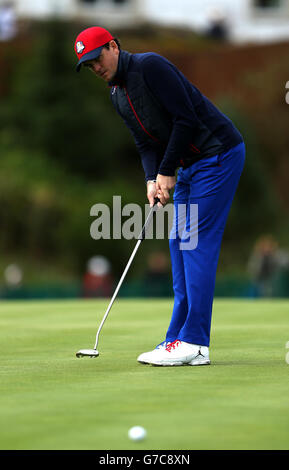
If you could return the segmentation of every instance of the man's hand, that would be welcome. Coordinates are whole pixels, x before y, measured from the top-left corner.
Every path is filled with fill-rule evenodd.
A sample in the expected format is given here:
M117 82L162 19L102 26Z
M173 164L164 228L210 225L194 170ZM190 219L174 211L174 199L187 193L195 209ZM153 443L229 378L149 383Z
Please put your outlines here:
M173 189L176 183L176 179L175 176L167 176L159 174L157 175L156 186L156 197L158 197L160 201L161 205L165 205L168 201L170 197L169 193L171 189Z
M157 192L156 187L156 183L151 181L148 181L147 184L147 197L149 201L150 205L150 207L154 207L153 206L155 202L156 192Z

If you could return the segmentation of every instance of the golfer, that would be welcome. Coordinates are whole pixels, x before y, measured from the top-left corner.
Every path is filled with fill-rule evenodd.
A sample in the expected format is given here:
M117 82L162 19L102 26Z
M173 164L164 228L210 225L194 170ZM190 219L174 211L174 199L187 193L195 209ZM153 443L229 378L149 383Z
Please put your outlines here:
M157 196L163 206L167 203L173 188L175 213L173 230L176 236L169 239L173 277L174 303L170 324L164 340L151 351L142 354L137 358L140 363L166 366L181 365L210 365L209 352L212 307L217 265L224 228L244 164L245 148L242 136L230 120L223 114L167 59L155 53L144 53L132 54L121 49L118 40L102 27L90 27L79 34L75 42L75 51L78 57L77 70L84 66L109 84L112 103L132 134L144 168L147 190L147 197L152 207ZM196 232L195 217L191 217L190 207L198 207L198 238L196 246L185 246L189 239L184 239L183 234ZM186 207L186 222L179 220L183 215L179 207ZM184 232L180 233L176 228L184 224ZM178 168L177 179L175 175Z

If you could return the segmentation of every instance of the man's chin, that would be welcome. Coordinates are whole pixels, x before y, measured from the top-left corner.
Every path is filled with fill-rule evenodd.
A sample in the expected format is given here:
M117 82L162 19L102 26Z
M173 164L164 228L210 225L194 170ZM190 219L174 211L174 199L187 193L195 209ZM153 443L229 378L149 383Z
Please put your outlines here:
M102 80L105 80L103 81L107 82L111 81L111 78L109 73L107 72L106 72L101 76Z

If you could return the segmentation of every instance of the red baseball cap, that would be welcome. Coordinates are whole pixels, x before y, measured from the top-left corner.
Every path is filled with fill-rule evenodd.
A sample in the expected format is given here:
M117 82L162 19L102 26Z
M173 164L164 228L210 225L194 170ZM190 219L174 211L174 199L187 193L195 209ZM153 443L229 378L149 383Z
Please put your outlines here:
M100 54L104 45L115 38L105 29L101 27L91 27L86 29L79 34L76 39L74 48L77 56L79 60L76 69L79 73L81 65L84 61L96 59Z

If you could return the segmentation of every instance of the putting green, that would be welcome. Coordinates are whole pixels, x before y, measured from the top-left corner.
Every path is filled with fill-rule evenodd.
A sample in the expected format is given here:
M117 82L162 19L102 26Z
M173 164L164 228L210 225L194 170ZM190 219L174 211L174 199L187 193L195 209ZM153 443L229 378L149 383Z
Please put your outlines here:
M169 320L172 304L172 300L117 300L102 331L98 348L100 356L94 359L76 359L75 354L79 348L93 348L95 335L109 300L29 302L1 302L0 309L1 377L0 382L0 449L254 449L289 449L289 417L288 394L289 365L285 360L287 354L289 301L216 300L214 304L211 349L212 366L194 367L154 367L137 364L136 357L142 352L149 350L163 339ZM129 441L127 435L129 428L141 424L147 431L147 439L141 442Z

